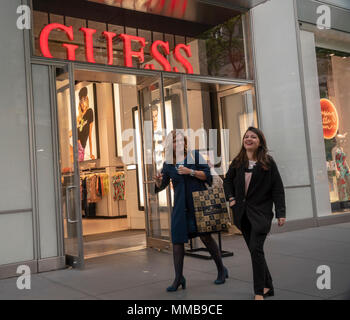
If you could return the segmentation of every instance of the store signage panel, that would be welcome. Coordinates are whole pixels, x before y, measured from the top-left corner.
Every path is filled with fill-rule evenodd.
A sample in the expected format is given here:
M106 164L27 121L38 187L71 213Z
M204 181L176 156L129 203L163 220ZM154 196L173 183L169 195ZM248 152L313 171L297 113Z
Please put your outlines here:
M322 122L323 126L324 138L328 140L331 139L335 137L338 131L339 127L339 120L337 111L333 103L328 99L321 99L320 104L321 102L321 106Z
M101 33L107 43L107 64L112 65L114 60L113 49L113 40L117 37L121 39L123 44L124 67L134 67L132 58L136 58L141 65L145 60L145 54L144 50L146 46L146 39L142 37L125 34L118 34L111 32L105 31ZM172 54L175 60L182 66L186 73L193 74L194 70L188 59L192 57L192 54L190 45L178 44L171 53L169 43L164 41L157 40L152 43L151 48L151 55L156 62L162 67L161 71L176 72L180 72L177 66L172 67L166 56ZM63 31L66 35L68 41L74 41L74 31L72 26L67 26L57 23L51 23L44 27L40 34L40 49L43 56L47 58L54 58L49 47L49 38L52 31L57 30ZM94 51L93 40L97 30L90 28L81 28L78 30L84 34L85 54L86 61L90 63L96 63L94 56ZM71 61L76 61L76 50L80 47L72 43L65 43L61 45L66 49L66 58ZM146 69L156 70L155 64L150 63L143 66ZM140 48L137 52L132 49L132 43L137 43Z

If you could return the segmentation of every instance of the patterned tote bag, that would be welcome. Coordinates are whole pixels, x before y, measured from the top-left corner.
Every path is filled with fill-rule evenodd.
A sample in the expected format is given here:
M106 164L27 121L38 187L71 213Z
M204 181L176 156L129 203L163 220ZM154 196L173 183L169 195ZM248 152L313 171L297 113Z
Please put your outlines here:
M216 232L220 231L227 230L230 220L224 190L223 188L213 188L208 190L192 192L195 211L195 215L197 227L197 231L200 233L207 232Z

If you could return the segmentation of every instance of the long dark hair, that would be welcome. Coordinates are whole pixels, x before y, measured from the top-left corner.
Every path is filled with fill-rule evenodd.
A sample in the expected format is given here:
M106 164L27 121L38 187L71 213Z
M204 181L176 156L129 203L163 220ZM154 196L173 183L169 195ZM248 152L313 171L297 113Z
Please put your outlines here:
M245 133L243 137L242 146L240 151L233 161L232 163L235 168L237 168L243 166L248 167L249 162L244 144L244 139L248 131L255 133L258 137L260 141L260 145L256 151L255 154L255 158L257 159L257 163L261 165L264 170L268 170L270 169L271 161L271 156L268 155L268 151L267 146L266 139L263 133L260 129L253 127L249 127Z

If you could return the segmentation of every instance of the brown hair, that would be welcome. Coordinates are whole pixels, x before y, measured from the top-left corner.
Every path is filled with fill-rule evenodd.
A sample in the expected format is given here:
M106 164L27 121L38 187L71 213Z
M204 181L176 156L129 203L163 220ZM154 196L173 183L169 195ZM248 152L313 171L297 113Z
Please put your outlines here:
M233 161L232 163L235 168L241 167L243 165L247 168L249 163L245 147L244 146L244 138L246 135L248 131L250 131L254 133L258 136L260 143L259 147L258 148L255 153L255 158L257 159L257 163L261 165L264 170L268 170L270 169L271 161L271 156L268 155L268 152L266 140L264 135L262 131L257 128L253 127L249 127L245 133L243 137L242 146L240 151Z
M166 139L165 154L166 152L166 159L170 162L175 165L177 161L176 156L176 151L174 147L174 142L176 141L176 137L179 135L183 136L184 142L184 157L186 158L188 151L188 147L187 138L183 133L181 130L172 130L168 135Z
M88 96L87 96L80 98L79 105L79 110L82 114L84 107L83 109L84 103L80 100L84 98L85 98L87 102L88 106L89 104L89 100Z

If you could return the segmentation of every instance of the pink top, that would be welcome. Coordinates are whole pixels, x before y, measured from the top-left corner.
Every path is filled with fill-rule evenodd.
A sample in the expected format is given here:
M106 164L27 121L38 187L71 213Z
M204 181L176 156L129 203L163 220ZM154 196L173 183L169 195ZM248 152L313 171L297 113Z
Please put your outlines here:
M245 195L246 195L248 190L252 175L252 172L245 172ZM256 161L249 161L249 164L248 169L253 169L256 163Z

